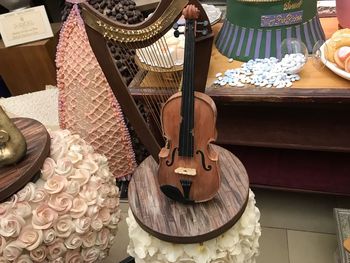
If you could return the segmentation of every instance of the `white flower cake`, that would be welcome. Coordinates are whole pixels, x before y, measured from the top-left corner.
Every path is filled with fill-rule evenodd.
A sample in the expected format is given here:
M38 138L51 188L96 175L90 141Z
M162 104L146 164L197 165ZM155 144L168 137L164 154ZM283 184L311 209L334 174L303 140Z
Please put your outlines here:
M254 193L250 190L248 203L244 213L236 224L222 235L214 239L198 244L175 244L162 241L152 236L146 232L139 226L130 209L128 218L126 219L129 229L130 242L128 248L128 253L135 258L135 263L171 263L175 262L190 263L255 263L255 259L259 252L259 244L258 240L261 235L261 229L259 221L260 217L259 209L255 205Z
M7 201L0 205L0 263L13 262L19 263L38 262L100 262L106 257L115 237L120 216L118 192L114 177L109 171L107 159L103 156L94 152L91 146L87 145L78 135L73 135L67 130L51 132L51 155L46 159L42 169L40 179L34 183L29 183L21 190Z

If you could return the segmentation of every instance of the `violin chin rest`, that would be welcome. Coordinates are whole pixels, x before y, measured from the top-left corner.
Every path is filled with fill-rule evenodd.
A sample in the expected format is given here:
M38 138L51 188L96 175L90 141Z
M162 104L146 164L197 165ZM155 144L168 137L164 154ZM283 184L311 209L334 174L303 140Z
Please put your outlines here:
M184 197L181 191L177 188L171 185L163 185L161 186L160 187L161 191L169 198L176 201L186 204L193 204L194 202L195 201L191 200L184 198Z

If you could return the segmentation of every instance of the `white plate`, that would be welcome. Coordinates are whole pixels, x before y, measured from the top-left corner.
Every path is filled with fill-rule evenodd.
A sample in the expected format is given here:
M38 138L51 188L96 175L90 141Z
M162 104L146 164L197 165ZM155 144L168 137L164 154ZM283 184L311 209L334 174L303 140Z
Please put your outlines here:
M346 71L339 68L336 64L331 62L326 59L324 50L326 45L328 41L326 41L321 47L320 49L321 53L321 60L323 64L336 74L348 80L350 80L350 73L346 72Z

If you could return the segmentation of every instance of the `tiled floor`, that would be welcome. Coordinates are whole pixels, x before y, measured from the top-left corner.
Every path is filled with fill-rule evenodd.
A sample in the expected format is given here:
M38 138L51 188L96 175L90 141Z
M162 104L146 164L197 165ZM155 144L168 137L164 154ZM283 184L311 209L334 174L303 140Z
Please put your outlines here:
M256 195L257 205L261 212L262 235L260 241L260 254L257 259L257 263L331 263L335 262L335 254L337 247L335 231L335 222L333 216L333 208L338 207L350 208L350 198L313 194L297 193L258 189L253 189ZM117 240L111 250L110 256L106 259L105 263L116 263L128 256L126 250L128 241L127 230L127 226L125 222L128 207L127 203L122 203L122 209L124 220L119 226L119 232L117 236Z

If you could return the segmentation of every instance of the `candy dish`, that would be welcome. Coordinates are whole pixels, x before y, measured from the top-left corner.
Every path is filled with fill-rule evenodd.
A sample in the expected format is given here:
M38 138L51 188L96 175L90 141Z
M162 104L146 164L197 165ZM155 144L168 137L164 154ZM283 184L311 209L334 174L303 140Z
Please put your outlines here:
M350 80L350 73L346 72L346 71L341 69L334 63L333 63L326 59L325 54L325 50L327 46L328 41L326 41L320 48L321 54L320 58L323 64L332 71L336 74L348 80Z

